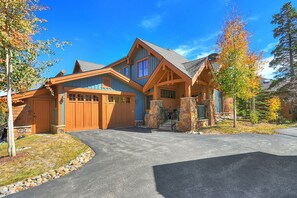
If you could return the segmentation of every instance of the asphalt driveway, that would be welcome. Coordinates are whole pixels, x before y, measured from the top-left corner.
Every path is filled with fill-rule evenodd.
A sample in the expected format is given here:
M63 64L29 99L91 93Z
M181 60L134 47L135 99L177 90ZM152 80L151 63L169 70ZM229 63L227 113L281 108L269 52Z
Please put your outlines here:
M230 135L212 135L206 136L165 132L152 132L142 129L124 129L122 130L109 130L72 133L77 137L92 147L96 153L95 157L86 165L79 170L66 176L31 189L14 194L10 197L103 197L182 197L237 197L297 197L297 137L282 135L256 135L252 134Z

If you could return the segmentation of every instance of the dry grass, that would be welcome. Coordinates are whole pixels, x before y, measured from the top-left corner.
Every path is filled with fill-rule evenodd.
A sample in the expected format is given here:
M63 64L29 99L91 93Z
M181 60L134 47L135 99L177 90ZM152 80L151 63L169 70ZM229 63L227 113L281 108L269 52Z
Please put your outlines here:
M279 125L267 123L262 123L256 124L254 125L247 121L242 121L244 120L237 121L237 127L233 129L233 121L231 120L227 120L214 126L201 129L199 131L204 133L205 134L235 134L246 133L267 134L275 134L275 130L278 129L282 129L291 127L296 126L296 122L295 124L287 124Z
M12 183L31 177L41 174L51 169L54 169L66 164L88 148L87 146L78 140L67 134L54 135L46 134L39 135L35 134L16 141L16 146L18 150L25 147L29 147L28 149L17 152L17 156L13 158L7 157L7 144L0 145L0 165L1 163L0 172L0 186L6 185Z

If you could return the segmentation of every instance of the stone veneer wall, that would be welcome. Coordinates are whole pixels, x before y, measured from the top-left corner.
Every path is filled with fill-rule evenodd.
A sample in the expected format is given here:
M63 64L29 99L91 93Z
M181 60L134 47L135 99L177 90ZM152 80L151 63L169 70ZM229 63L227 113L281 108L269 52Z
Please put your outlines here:
M180 106L179 121L177 122L176 129L181 132L192 131L196 130L198 127L198 122L197 124L198 119L198 115L196 107L196 98L194 97L185 97L180 99Z
M146 118L147 123L146 123L149 128L159 128L159 125L163 123L164 119L163 109L164 111L163 101L161 100L151 100L150 103L150 109L149 114Z
M205 100L201 102L206 106L206 110L207 116L206 114L208 121L209 119L208 125L210 126L214 126L216 121L215 108L215 102L212 100Z

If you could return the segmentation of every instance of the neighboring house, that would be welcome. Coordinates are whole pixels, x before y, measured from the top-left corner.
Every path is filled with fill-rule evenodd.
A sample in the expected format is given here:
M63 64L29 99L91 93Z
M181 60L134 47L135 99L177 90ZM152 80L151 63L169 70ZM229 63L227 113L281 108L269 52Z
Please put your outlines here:
M145 122L150 127L157 128L164 119L164 110L168 112L179 111L178 130L183 131L193 130L197 128L199 120L206 120L206 124L214 125L215 121L215 114L232 110L224 106L223 94L215 89L215 85L212 81L214 69L219 69L213 56L206 57L191 61L172 50L163 48L143 40L136 39L127 56L106 66L77 60L71 75L63 75L62 71L55 77L50 79L47 86L33 91L29 91L23 94L14 94L13 99L19 101L14 106L14 126L28 126L34 132L44 132L61 130L72 131L113 128L131 126Z
M288 97L288 92L286 91L286 87L290 82L290 78L287 78L277 83L272 83L271 80L266 79L262 80L262 88L268 93L272 95L276 95L280 97L281 101L281 113L284 118L289 120L291 121L295 121L297 117L297 108L296 101L291 101L288 99L293 97Z

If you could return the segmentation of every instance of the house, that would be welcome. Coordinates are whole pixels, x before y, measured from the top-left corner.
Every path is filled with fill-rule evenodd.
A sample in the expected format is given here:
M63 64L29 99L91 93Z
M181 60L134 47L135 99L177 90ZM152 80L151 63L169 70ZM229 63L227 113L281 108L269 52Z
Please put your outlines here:
M215 54L210 56L191 61L172 50L163 48L141 39L137 38L126 56L117 61L105 66L78 60L75 64L72 75L65 75L61 71L56 77L50 78L47 85L38 89L21 94L13 94L13 99L18 102L14 104L14 125L19 128L25 128L34 133L53 131L73 131L122 127L132 126L144 123L152 128L157 128L164 120L164 112L179 112L177 126L178 131L187 131L196 129L199 124L206 125L215 125L215 114L231 110L225 100L222 93L215 89L215 85L212 79L214 75L213 71L219 67L215 62Z

